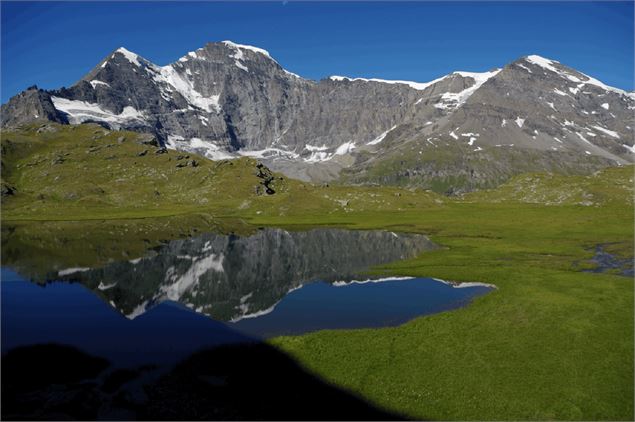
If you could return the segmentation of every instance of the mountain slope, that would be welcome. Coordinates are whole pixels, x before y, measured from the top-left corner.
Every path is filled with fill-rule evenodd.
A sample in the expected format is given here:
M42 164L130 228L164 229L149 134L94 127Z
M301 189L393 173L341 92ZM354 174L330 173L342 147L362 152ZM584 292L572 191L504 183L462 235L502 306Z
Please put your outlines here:
M227 42L210 43L170 64L161 67L121 47L112 53L72 87L52 91L28 90L2 106L2 127L12 127L43 119L70 123L95 122L112 129L125 129L154 134L160 142L171 148L198 153L214 159L248 156L262 159L267 165L292 177L313 181L338 179L359 183L391 183L457 191L496 185L520 171L556 171L581 174L612 165L622 165L633 161L633 123L634 95L606 85L557 62L532 55L486 73L456 72L426 83L334 76L315 83L287 71L263 49Z
M282 215L292 211L299 214L399 209L410 206L435 207L442 202L437 194L393 188L318 186L287 178L271 171L259 161L249 157L232 160L213 161L199 155L168 150L160 146L152 136L126 131L109 131L95 124L68 125L52 124L37 124L3 132L1 143L2 171L2 218L12 220L61 219L131 218L199 213L223 215L234 209L245 213Z

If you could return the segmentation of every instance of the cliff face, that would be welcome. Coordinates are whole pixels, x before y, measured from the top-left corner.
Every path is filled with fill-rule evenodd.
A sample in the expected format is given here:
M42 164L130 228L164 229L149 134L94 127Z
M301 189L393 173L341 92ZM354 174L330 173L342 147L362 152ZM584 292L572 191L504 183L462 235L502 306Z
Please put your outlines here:
M54 105L48 92L38 89L37 86L33 86L10 99L8 103L2 105L0 114L2 127L14 127L29 123L40 122L47 122L51 121L61 123L68 123L68 119L64 113L57 110Z

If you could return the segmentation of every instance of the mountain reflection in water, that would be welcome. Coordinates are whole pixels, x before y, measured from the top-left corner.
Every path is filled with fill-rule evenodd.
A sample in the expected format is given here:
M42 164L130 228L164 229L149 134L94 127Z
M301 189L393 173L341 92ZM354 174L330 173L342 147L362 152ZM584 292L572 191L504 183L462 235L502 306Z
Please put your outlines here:
M279 229L263 229L248 237L208 234L199 237L172 241L141 258L109 264L101 268L88 269L82 268L58 271L58 279L81 282L129 318L135 318L161 302L174 301L221 321L235 321L270 309L289 292L309 282L320 280L329 282L359 279L362 272L373 266L413 257L424 251L434 249L434 244L422 235L400 234L382 231L356 231L332 229L319 229L302 232L291 232Z
M370 267L412 257L436 247L425 236L378 231L356 231L321 229L302 232L290 232L278 229L265 229L248 236L206 234L198 237L172 241L148 251L144 257L107 264L96 268L71 268L51 270L45 280L30 283L18 272L2 268L2 353L16 347L47 343L69 345L124 366L175 362L202 348L256 342L262 339L282 335L294 335L323 329L366 328L398 325L420 316L464 306L473 298L490 290L490 285L457 285L430 279L396 277L384 280L372 279L362 275Z

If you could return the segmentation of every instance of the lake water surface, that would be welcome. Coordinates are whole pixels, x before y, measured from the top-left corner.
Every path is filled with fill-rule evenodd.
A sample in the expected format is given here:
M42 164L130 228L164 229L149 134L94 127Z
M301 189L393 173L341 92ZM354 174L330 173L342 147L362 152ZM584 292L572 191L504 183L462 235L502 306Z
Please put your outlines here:
M28 280L17 271L4 267L2 271L2 353L19 346L43 343L56 343L74 346L91 354L105 357L122 366L174 362L204 347L254 341L280 335L295 335L323 329L365 328L399 325L419 316L462 307L476 296L486 293L492 287L481 285L457 285L426 278L403 278L373 279L363 275L370 267L413 257L435 247L425 236L379 231L355 231L324 229L301 232L267 229L248 236L206 234L202 236L169 242L139 258L113 262L101 267L52 268L44 279Z

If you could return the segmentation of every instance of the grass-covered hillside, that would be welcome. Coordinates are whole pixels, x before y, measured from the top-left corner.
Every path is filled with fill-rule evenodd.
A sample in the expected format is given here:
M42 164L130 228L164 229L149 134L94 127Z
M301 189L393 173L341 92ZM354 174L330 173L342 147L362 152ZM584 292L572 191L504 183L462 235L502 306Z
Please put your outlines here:
M436 194L392 188L355 188L307 184L273 173L253 159L247 158L215 162L200 156L160 148L146 136L131 132L108 131L96 125L67 126L54 124L28 126L19 130L2 132L2 159L3 219L69 219L146 217L210 211L223 214L237 210L260 212L273 211L282 214L292 210L296 212L375 209L395 209L440 203L444 200Z
M633 189L634 175L632 166L617 168L610 168L585 176L581 175L565 177L551 174L525 174L514 177L508 182L495 189L476 192L465 195L464 200L468 202L494 203L501 202L515 202L548 205L569 205L598 206L611 204L618 206L628 206L633 204Z
M592 156L573 151L558 151L531 149L506 144L506 140L501 140L502 145L475 147L463 142L432 141L428 138L415 137L412 141L405 143L391 144L393 134L389 134L384 141L391 147L382 154L367 153L361 156L356 164L342 172L341 180L350 183L371 183L407 187L417 186L445 194L453 194L497 187L517 175L530 172L547 171L560 175L587 175L611 165L615 162L596 156Z

